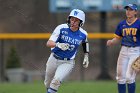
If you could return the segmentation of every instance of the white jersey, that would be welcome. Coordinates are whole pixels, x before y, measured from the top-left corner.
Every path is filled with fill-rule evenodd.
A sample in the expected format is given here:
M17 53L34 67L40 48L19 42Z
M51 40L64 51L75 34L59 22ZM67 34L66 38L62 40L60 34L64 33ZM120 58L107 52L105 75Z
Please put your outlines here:
M71 30L67 24L62 24L60 25L59 25L56 27L49 40L51 40L57 43L58 42L63 43L67 43L71 46L70 47L68 50L64 51L57 47L51 48L51 51L57 55L62 58L67 58L74 59L76 55L77 51L77 50L79 46L82 42L86 42L87 36L87 32L81 28L79 28L79 30L74 32L74 31Z

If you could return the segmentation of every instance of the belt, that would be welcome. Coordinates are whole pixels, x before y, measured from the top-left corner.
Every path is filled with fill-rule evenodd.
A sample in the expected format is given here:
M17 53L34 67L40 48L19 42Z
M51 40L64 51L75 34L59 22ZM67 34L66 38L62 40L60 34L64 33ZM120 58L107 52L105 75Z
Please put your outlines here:
M133 48L137 46L133 46L123 45L121 46L130 47L128 48L133 47Z
M69 58L62 58L58 56L55 54L53 54L54 57L59 60L64 60L67 61L72 59Z

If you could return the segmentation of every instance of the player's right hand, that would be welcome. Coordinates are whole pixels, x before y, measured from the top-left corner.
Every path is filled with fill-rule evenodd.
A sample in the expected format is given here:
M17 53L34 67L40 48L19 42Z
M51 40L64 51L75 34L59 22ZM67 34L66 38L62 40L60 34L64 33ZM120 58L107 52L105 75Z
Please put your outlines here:
M56 47L57 47L64 51L70 48L68 47L71 46L67 43L58 43L60 42L56 43Z
M106 44L108 46L109 46L113 45L113 41L112 40L108 40Z

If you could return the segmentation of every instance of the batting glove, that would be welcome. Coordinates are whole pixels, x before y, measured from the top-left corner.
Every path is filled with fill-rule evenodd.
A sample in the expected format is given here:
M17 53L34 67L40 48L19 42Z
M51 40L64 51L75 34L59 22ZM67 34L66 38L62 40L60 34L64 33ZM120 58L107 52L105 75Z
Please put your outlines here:
M83 67L86 68L88 67L89 63L88 53L85 53L83 63Z
M71 46L67 43L58 43L60 42L56 43L56 47L57 47L64 51L70 48L68 47Z

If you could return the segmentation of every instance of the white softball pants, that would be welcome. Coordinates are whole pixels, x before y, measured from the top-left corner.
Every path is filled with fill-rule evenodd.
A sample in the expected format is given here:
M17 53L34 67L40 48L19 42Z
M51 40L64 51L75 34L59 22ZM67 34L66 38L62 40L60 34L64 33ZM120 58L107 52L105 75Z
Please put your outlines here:
M46 70L44 83L47 89L48 88L51 86L56 90L57 90L63 80L67 78L66 77L70 74L73 69L75 65L75 60L67 60L69 61L60 60L56 59L53 55L53 54L52 52L46 64ZM57 86L54 86L55 85Z
M136 74L136 73L131 67L132 63L140 54L140 47L130 47L122 46L122 47L119 54L117 65L117 74L116 78L119 84L123 84L127 83L130 84L135 82Z

